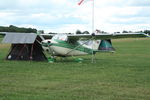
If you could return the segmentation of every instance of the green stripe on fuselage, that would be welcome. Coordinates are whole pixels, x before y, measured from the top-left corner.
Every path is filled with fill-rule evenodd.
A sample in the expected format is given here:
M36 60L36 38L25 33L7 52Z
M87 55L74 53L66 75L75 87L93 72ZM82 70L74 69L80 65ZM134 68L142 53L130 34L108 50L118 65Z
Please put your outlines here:
M83 46L78 43L74 44L69 43L65 41L58 40L54 40L58 43L51 43L51 46L57 46L71 49L77 50L83 52L85 52L89 54L92 54L92 52L95 53L92 49L87 48Z

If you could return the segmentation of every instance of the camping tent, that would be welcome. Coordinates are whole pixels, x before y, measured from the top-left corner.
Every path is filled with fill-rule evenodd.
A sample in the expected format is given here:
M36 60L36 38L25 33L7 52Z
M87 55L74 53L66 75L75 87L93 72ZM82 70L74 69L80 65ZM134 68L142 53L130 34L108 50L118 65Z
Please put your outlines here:
M106 52L114 52L115 50L115 48L113 47L110 39L106 40L101 40L101 42L99 46L98 50Z
M46 59L45 54L44 56L43 50L40 44L40 43L42 40L41 38L34 33L9 33L8 35L7 33L2 42L3 43L11 43L11 47L8 54L6 58L8 60L28 60L41 61L45 61Z

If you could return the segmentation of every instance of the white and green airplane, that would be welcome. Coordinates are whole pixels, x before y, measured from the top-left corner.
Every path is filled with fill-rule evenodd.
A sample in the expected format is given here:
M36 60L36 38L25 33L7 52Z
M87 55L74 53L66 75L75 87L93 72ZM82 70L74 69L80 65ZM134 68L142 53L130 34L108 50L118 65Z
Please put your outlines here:
M96 54L96 52L113 52L116 50L113 47L110 39L121 38L127 38L134 37L132 38L141 37L147 37L147 35L143 33L126 33L120 34L122 33L118 33L116 34L96 34L88 35L80 34L76 35L64 34L57 34L53 36L48 34L43 34L42 36L46 39L41 42L42 46L44 50L45 51L54 57L55 56L66 57L71 56L75 56L91 54Z

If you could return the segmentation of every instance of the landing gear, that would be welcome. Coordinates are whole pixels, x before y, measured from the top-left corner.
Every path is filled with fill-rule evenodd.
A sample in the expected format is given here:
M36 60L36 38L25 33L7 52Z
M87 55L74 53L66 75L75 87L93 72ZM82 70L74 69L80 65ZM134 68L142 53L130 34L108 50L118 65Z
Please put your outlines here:
M82 63L83 59L81 58L77 58L76 57L75 62Z
M49 57L48 59L48 63L52 63L56 62L56 58L54 57Z
M56 58L55 56L52 56L47 58L48 62L48 63L52 63L56 62ZM85 60L81 58L77 58L73 57L74 60L73 61L75 62L81 63ZM64 61L62 62L67 61L71 61L69 59L62 57L59 58L61 59L57 59L58 62L60 62L58 60L60 60L61 62ZM67 59L67 60L66 61L66 59Z

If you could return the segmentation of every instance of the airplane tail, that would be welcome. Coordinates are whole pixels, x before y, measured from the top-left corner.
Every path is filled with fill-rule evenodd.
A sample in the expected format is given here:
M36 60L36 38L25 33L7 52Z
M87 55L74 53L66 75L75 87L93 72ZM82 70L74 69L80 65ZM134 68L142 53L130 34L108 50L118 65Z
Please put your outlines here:
M97 40L91 41L93 40L89 41L80 41L79 40L80 44L85 44L83 46L88 48L93 49L94 52L114 52L115 50L115 48L113 47L110 39L106 39L108 40Z

